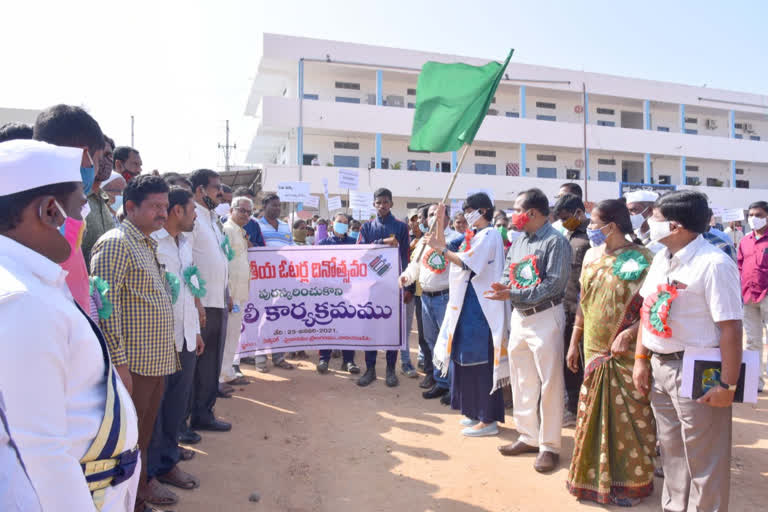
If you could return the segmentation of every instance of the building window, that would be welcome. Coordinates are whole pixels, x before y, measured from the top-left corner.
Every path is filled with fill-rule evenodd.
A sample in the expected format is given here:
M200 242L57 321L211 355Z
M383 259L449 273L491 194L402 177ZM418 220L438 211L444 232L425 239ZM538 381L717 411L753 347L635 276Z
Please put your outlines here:
M580 170L576 169L566 169L566 179L571 180L576 180L580 179Z
M557 169L553 167L537 167L537 177L542 178L557 178Z
M318 155L316 154L303 154L303 165L312 165L312 161L318 157Z
M710 187L721 187L723 186L723 182L721 180L714 178L707 178L706 181L706 185Z
M484 164L476 163L475 166L475 174L496 175L496 164Z
M408 88L407 91L407 95L411 95L415 96L417 91L413 88Z
M744 124L742 123L734 123L734 128L737 129L742 129L744 128Z
M519 118L520 116L521 115L517 112L506 112L506 117L515 118Z
M556 155L538 154L537 155L537 161L548 161L552 162L556 161Z
M686 165L685 168L686 172L697 172L699 171L699 167L695 165Z
M747 180L736 180L735 183L735 188L742 188L746 189L750 188L749 185L749 181Z
M657 131L664 132L668 132L670 131L669 127L661 126L657 126Z
M407 104L407 108L414 109L415 107L415 103L412 102L408 102Z
M686 177L686 185L697 186L701 185L701 181L699 177Z
M340 97L339 96L335 97L335 102L350 103L354 103L358 104L362 102L361 101L360 98L344 97Z
M692 118L686 117L685 119L685 123L693 124L697 124L698 121L697 118Z
M317 94L307 94L305 93L303 97L304 99L311 100L317 100L319 99L319 95Z
M492 99L491 104L495 104L496 103L496 99L495 95Z
M334 155L334 166L339 167L344 167L359 168L359 156L338 155Z
M556 121L556 116L552 115L537 115L536 118L537 120L552 121Z
M602 181L615 182L616 180L616 172L610 171L598 171L598 181Z
M335 141L334 144L334 148L336 149L340 149L359 150L359 143L355 142L343 142Z
M381 160L381 169L389 169L389 159L387 158L382 157ZM375 168L375 157L371 157L370 164L370 168Z
M496 157L496 151L492 150L475 150L475 156L486 157Z
M741 134L734 134L734 138L737 139L743 139L743 135Z
M669 175L659 175L658 179L658 183L667 185L671 184L671 176Z
M615 113L614 109L602 108L597 108L596 111L597 114L610 115L615 115Z
M431 164L429 160L407 160L407 166L408 170L415 171L427 171L427 172L431 170Z
M599 158L598 160L598 164L601 165L607 165L612 166L616 165L616 160L614 159L609 159Z
M360 90L360 84L358 83L344 82L337 82L339 81L335 82L335 88L341 89Z
M604 126L611 127L615 127L615 122L613 121L598 120L597 123L598 126Z
M556 109L556 105L555 103L543 102L536 102L536 107L538 108L551 109Z
M496 109L488 109L487 114L487 115L492 116L497 116L498 114L498 110Z
M750 135L750 140L755 141L759 141L761 140L760 136L758 136L752 135L751 137Z
M742 168L736 168L735 170L735 174L738 175L743 175L744 173L744 169Z
M684 131L684 133L689 134L697 134L698 132L698 130L696 129L690 129L686 128Z

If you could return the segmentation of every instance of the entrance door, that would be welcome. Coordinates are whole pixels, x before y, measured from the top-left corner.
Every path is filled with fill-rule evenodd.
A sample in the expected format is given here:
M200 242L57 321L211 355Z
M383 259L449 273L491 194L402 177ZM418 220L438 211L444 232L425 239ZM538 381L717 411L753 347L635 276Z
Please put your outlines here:
M621 128L643 129L643 116L642 112L621 111Z
M643 183L644 179L644 165L642 161L632 161L622 160L622 181L634 183Z
M441 162L441 172L446 173L450 173L451 171L451 163L449 162Z

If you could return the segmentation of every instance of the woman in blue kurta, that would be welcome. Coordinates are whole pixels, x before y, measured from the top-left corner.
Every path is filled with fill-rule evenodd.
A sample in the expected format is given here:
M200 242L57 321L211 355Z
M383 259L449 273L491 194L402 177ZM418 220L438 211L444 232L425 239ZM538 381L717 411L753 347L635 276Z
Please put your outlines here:
M504 405L501 391L496 383L508 380L506 364L496 364L504 357L502 349L506 342L506 313L509 307L508 303L489 300L482 294L502 275L504 259L502 235L489 224L493 217L494 207L489 197L482 192L468 197L464 205L464 213L471 230L457 252L447 249L440 221L444 222L443 205L437 215L438 221L436 233L428 235L427 243L451 263L448 307L435 348L434 361L436 367L446 373L450 364L452 369L451 386L451 406L465 414L460 423L466 427L462 432L466 436L478 437L498 434L498 421L504 422Z

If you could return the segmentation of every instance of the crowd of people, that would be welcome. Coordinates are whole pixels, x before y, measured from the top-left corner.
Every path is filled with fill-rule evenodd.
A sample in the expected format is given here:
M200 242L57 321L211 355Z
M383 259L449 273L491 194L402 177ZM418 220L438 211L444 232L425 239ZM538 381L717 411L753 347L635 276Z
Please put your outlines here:
M182 445L197 444L205 431L228 432L233 426L215 415L216 400L230 398L236 386L251 384L240 369L246 363L259 372L271 371L266 355L240 359L236 351L249 291L248 248L300 245L384 244L397 248L402 271L399 279L409 335L415 316L419 353L415 368L408 347L386 352L385 385L398 386L397 360L400 355L400 375L417 379L424 399L436 399L460 412L461 435L472 437L496 435L510 405L519 439L498 449L502 456L535 454L534 469L545 474L559 467L563 427L576 427L566 489L579 499L629 506L652 494L655 474L664 478L661 508L666 511L726 510L729 500L732 403L741 365L742 319L748 348L762 352L763 329L768 326L768 236L768 202L750 204L747 235L738 222L719 230L706 196L690 189L663 194L640 189L586 208L579 184L565 183L553 201L535 187L519 193L510 212L499 211L486 193L471 194L452 218L444 204L426 203L401 220L392 213L393 195L386 187L373 192L375 216L362 222L340 212L329 218L286 218L278 195L225 186L217 172L203 168L190 173L145 174L136 148L115 145L89 114L79 107L58 105L42 111L33 127L14 123L0 128L0 390L0 453L12 485L2 486L2 510L144 510L175 505L179 498L171 488L192 489L205 484L180 466L196 454ZM680 396L682 357L687 347L719 347L723 360L718 383L697 400ZM377 351L365 351L362 373L352 350L319 350L317 372L327 374L334 356L362 388L376 382ZM271 354L272 368L294 369L283 352Z

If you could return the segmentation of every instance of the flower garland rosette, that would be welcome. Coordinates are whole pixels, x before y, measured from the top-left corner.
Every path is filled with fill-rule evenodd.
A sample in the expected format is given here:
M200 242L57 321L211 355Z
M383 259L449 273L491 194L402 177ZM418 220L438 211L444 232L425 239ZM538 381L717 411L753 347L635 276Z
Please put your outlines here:
M539 284L541 280L537 264L537 259L535 255L530 255L523 258L517 263L510 265L509 276L512 283L519 289L527 288L535 286Z
M470 230L466 230L464 240L460 246L458 252L465 252L471 249L471 241L474 236L474 232Z
M640 278L647 267L649 267L649 263L643 254L635 250L629 250L617 256L612 268L615 276L624 281L634 281Z
M440 274L444 272L447 268L446 262L444 256L437 252L433 249L431 249L425 253L422 259L422 263L432 272L436 274Z
M228 261L232 261L235 257L235 253L231 245L228 235L225 235L223 240L220 245L221 248L227 258Z
M184 280L193 295L198 298L203 298L206 294L205 282L201 277L198 269L195 265L191 265L184 270L183 273Z
M97 309L99 318L103 320L107 319L111 316L113 309L113 305L106 295L110 287L107 281L97 276L89 277L89 295L92 298Z
M648 331L657 336L663 338L668 338L672 336L672 331L668 323L671 304L678 296L677 290L674 286L667 284L660 284L656 293L649 295L644 301L641 310L641 318L644 326Z
M178 277L174 274L170 272L166 272L165 277L170 289L171 295L172 304L175 304L177 301L179 296L181 283Z

